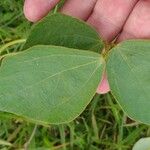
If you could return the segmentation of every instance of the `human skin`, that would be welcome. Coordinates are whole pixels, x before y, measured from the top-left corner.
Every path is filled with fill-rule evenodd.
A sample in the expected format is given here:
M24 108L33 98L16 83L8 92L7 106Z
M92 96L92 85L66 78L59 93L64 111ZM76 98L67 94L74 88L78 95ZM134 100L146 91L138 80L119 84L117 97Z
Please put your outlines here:
M65 14L70 15L83 20L95 28L103 39L109 42L110 42L116 38L118 43L124 40L131 39L150 39L150 0L67 0L64 5L62 9L60 11ZM24 13L27 19L32 22L36 22L46 15L60 0L25 0L24 7ZM105 73L102 80L99 85L97 89L97 93L101 93L102 94L106 93L110 91L109 84L108 82L106 73Z

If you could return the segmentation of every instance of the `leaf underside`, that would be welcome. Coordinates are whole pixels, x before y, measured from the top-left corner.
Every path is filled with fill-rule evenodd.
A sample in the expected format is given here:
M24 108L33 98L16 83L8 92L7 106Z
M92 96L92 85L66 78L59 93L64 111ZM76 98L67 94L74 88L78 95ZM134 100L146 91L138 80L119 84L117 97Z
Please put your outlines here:
M89 50L97 52L101 52L103 48L103 43L99 36L99 34L91 27L84 22L72 17L65 15L57 13L55 14L50 14L44 18L39 22L35 25L30 34L25 44L23 49L26 49L31 47L35 45L49 45L62 46L70 48L86 50Z
M103 72L104 61L100 55L94 52L71 49L66 48L62 47L50 46L35 46L31 48L18 54L6 57L2 62L0 70L0 112L6 112L20 116L29 120L43 124L50 124L48 123L56 124L63 123L71 121L76 117L83 111L90 101L94 95L99 82Z
M131 40L122 43L112 49L107 59L107 68L108 78L110 85L112 93L119 103L123 109L131 118L144 123L149 124L150 124L150 41L148 40Z
M150 150L150 137L145 137L147 138L141 138L134 146L132 150Z

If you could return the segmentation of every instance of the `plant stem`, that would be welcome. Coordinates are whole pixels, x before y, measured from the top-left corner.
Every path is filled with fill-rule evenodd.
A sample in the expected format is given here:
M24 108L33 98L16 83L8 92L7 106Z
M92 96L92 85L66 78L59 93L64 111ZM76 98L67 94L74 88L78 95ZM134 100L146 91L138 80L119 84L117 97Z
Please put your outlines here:
M66 150L66 146L65 143L66 145L65 140L65 132L64 125L59 125L60 136L61 138L61 143L63 146L63 148L61 149Z
M24 150L28 150L28 146L29 146L35 134L37 127L37 126L36 124L29 139L24 145Z
M18 39L20 40L15 40L5 44L5 45L0 48L0 54L7 48L11 46L16 44L23 43L27 40L25 39Z

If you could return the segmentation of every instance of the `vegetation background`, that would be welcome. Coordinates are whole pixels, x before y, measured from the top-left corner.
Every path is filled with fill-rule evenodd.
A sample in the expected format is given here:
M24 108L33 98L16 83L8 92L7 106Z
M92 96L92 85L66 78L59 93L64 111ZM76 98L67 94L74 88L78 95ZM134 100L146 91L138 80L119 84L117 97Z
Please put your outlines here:
M19 150L23 149L34 150L74 150L131 150L135 142L142 137L150 136L150 126L143 125L133 121L128 118L122 111L120 107L112 97L109 93L105 95L95 95L95 96L90 104L82 114L77 119L70 123L62 125L53 125L42 127L44 126L35 125L24 121L20 119L12 119L8 117L4 117L2 113L0 113L0 150ZM24 17L22 9L23 7L23 0L1 0L0 3L0 54L1 56L8 53L20 51L27 36L28 36L32 23L29 23Z

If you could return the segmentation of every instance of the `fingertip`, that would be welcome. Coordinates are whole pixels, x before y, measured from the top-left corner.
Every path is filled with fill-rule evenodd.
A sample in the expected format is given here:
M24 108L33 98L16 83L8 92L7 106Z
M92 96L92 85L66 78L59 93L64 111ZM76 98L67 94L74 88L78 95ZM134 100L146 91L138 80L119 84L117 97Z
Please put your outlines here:
M27 19L32 22L35 22L39 20L46 15L47 15L47 13L60 1L58 0L25 0L24 7L23 12L24 10L24 14Z
M110 87L108 82L106 74L104 74L103 78L99 85L97 89L97 93L100 94L105 94L109 92L110 91Z
M38 7L37 9L32 0L25 0L24 7L23 9L25 17L30 21L32 22L36 22L39 18L39 16Z

